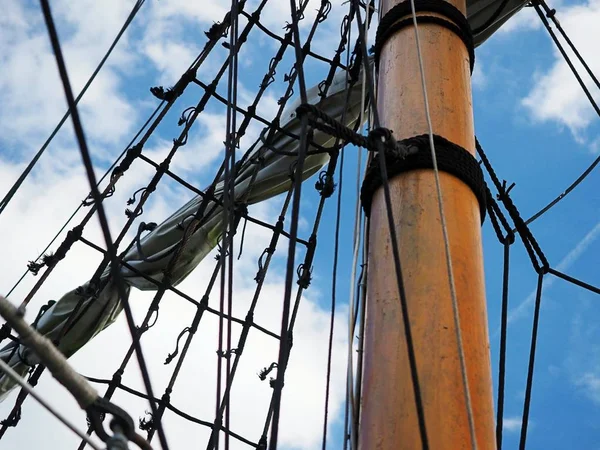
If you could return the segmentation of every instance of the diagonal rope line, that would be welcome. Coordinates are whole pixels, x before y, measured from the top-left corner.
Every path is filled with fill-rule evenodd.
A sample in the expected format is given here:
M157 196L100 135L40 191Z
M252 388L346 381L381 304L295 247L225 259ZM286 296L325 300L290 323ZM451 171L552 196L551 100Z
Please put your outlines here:
M600 108L594 99L566 52L541 10L538 4L534 3L534 7L541 20L564 59L574 75L596 113L600 116Z
M417 19L414 0L410 0L412 16L414 26L421 83L431 151L438 203L444 242L445 257L448 273L448 279L451 296L454 323L460 363L460 367L467 411L471 444L471 448L477 450L477 445L474 420L469 385L463 343L458 302L455 284L447 226L443 203L443 199L433 135L433 129L427 92L425 73L421 49Z
M43 154L71 113L71 108L63 116L60 121L31 161L5 196L0 202L0 213L1 215L25 180L33 169ZM137 1L122 27L111 45L97 67L94 71L77 97L74 101L76 106L81 100L100 71L125 32L146 0L137 0Z
M505 383L506 349L508 317L508 298L509 276L510 246L512 242L508 241L504 243L503 266L503 277L501 323L500 349L499 358L498 394L497 407L496 430L497 450L502 450L503 426L504 405Z
M84 432L80 430L58 410L36 392L32 386L0 358L0 371L2 371L17 383L43 407L51 414L82 439L89 445L96 450L102 450L99 446L87 436Z
M98 215L111 263L111 272L117 288L119 296L126 314L128 325L135 344L136 354L148 396L154 397L147 367L139 341L135 340L136 329L130 305L127 298L127 294L119 267L116 249L110 233L107 217L102 204L102 199L97 184L90 155L85 138L82 126L70 83L57 32L54 23L48 0L40 0L43 13L50 39L56 59L58 68L71 114L73 125L93 197L97 206ZM157 424L161 446L166 450L168 446L161 422ZM155 402L150 402L152 410L156 410Z
M526 440L527 434L532 391L535 359L538 333L539 316L540 312L543 286L543 281L544 273L540 272L538 276L532 331L528 370L525 395L522 420L519 447L520 450L525 450Z
M429 449L422 396L420 386L414 345L406 295L399 252L398 240L396 231L387 172L386 161L382 144L378 153L387 219L394 262L394 266L402 315L413 390L417 412L422 448L425 450ZM369 100L372 106L373 123L376 129L380 127L380 121L375 99L375 90L373 76L368 67L366 55L368 55L363 25L358 8L359 0L353 0L357 9L358 28L361 36L361 48L364 56L363 61L368 87Z

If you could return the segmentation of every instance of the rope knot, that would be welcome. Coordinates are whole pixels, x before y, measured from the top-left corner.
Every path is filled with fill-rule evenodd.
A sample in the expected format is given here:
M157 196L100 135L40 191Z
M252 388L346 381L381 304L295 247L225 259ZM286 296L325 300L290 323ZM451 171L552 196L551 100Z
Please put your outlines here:
M369 131L368 140L373 150L378 148L379 145L383 145L384 151L393 153L394 155L403 159L409 152L409 150L406 146L399 143L396 140L393 135L393 131L386 128L380 127Z
M517 185L513 182L507 189L507 181L503 180L501 188L500 187L499 192L497 195L497 200L502 201L508 199L510 191Z
M301 288L306 289L309 287L312 279L310 266L309 267L304 264L300 264L297 269L298 280L297 283Z
M259 379L262 381L264 381L265 380L267 375L274 369L278 367L278 366L277 362L274 362L270 364L270 366L263 368L258 375Z
M185 327L180 333L177 339L176 343L176 347L174 351L175 352L170 353L165 360L164 365L168 365L175 357L179 352L179 347L180 341L184 334L190 332L192 332L191 331L190 327Z
M149 431L154 429L154 422L152 413L149 411L145 411L145 417L140 417L139 420L139 426L140 430L145 431Z
M331 196L335 190L336 185L333 180L333 176L327 171L322 171L319 176L319 180L315 183L315 187L322 197L327 198Z
M5 427L15 427L19 422L21 418L21 407L19 406L13 410L7 418L1 421L0 420L0 425L4 426Z
M67 253L75 242L81 238L84 225L80 224L69 231L66 236L64 241L59 246L54 254L48 254L43 256L41 262L31 261L28 264L28 270L32 272L33 275L37 275L44 266L48 267L52 267L65 257Z
M129 169L134 160L140 156L142 151L143 147L142 143L139 143L128 149L125 156L121 162L113 171L111 178L115 177L120 176Z

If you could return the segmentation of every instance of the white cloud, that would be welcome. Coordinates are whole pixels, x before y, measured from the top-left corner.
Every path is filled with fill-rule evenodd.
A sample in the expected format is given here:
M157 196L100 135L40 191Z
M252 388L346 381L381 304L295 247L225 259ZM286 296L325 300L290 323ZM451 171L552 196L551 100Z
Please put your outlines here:
M511 417L507 417L503 419L503 430L510 433L514 433L520 431L521 427L522 421L521 417L515 416Z
M482 90L486 87L487 83L487 76L483 70L483 66L481 62L477 61L474 68L471 79L472 83L474 89Z
M0 107L0 133L8 138L8 144L29 156L52 130L67 109L62 87L59 82L55 60L38 8L24 6L20 3L12 2L5 7L13 23L5 28L0 36L0 88L3 93L3 101ZM78 93L91 74L117 33L128 12L128 7L123 7L120 2L115 2L109 13L107 5L103 3L101 7L93 2L79 2L75 8L67 7L67 2L53 2L53 9L58 29L75 30L61 34L64 53L74 92ZM129 41L125 36L104 69L99 75L81 103L81 112L87 123L86 131L89 137L103 144L113 144L124 138L130 131L137 113L126 100L123 84L113 64L126 65L133 60L128 51ZM108 115L112 120L103 120Z
M553 44L554 61L549 70L534 74L534 86L526 97L522 100L522 104L529 113L532 119L537 122L553 122L567 127L578 141L583 142L587 141L585 130L596 117L596 114L571 71ZM596 43L600 37L597 25L600 20L600 0L591 0L584 4L567 7L560 9L557 16L561 24L594 73L600 73L600 59L596 47ZM597 102L600 96L590 77L585 74L583 66L577 62L571 50L566 50Z
M581 388L588 397L593 401L598 404L600 404L600 376L595 373L587 372L582 375L579 379L575 380L575 385Z
M600 346L598 346L598 333L600 329L594 320L587 319L593 317L594 303L589 299L584 299L571 321L571 331L569 337L569 350L563 365L569 381L578 392L595 404L600 405Z

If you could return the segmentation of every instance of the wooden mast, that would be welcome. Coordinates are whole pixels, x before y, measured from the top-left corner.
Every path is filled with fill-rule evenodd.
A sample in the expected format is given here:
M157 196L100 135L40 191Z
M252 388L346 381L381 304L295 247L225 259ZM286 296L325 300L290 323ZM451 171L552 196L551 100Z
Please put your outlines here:
M394 177L389 182L404 279L429 445L431 450L472 448L449 285L442 230L433 170L413 170ZM368 289L361 418L359 430L359 448L363 450L417 450L422 448L390 240L383 191L380 187L373 197L370 218ZM440 172L461 326L478 450L496 449L482 254L480 209L476 197L464 182L444 172ZM473 153L475 149L469 57L464 42L451 31L436 24L426 23L418 25L424 64L433 131ZM397 140L428 133L424 106L414 27L410 26L399 30L385 43L381 52L378 80L378 108L382 126L392 130ZM401 0L381 0L382 16ZM466 11L465 0L449 0L463 15Z

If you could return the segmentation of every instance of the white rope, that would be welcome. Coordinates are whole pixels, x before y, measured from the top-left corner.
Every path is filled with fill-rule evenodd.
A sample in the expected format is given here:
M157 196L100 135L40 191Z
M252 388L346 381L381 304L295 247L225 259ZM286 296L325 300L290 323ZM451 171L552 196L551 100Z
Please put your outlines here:
M462 379L464 387L465 399L466 403L472 449L476 450L477 446L469 386L460 323L460 319L452 265L449 241L443 204L443 200L433 136L433 130L430 113L427 92L425 75L420 44L418 27L416 14L414 0L410 0L412 16L415 32L417 50L426 117L434 171L438 202L444 240L446 263L448 272L455 328Z
M0 359L0 368L6 375L17 383L45 408L49 412L87 443L89 445L96 450L102 450L87 434L80 430L68 420L68 419L55 409L34 390L32 386L8 365L7 363Z

